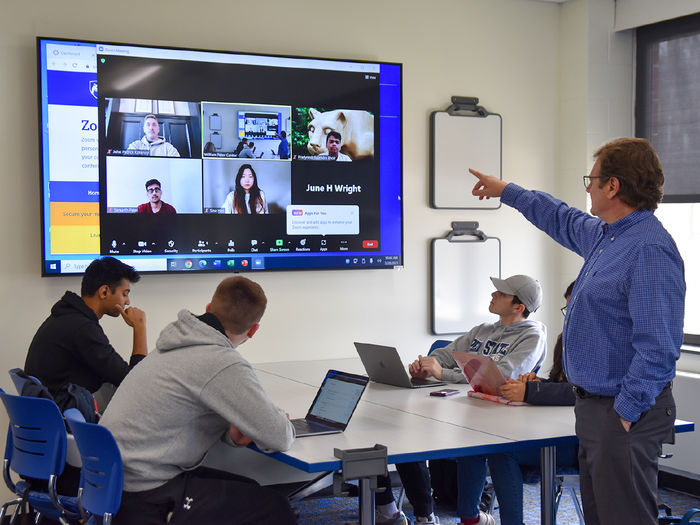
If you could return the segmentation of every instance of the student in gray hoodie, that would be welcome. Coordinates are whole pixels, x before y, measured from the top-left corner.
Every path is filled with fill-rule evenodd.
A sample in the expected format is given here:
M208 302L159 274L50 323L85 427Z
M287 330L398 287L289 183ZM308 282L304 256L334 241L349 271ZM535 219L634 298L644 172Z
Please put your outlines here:
M542 291L538 281L526 275L515 275L505 279L491 278L496 289L489 304L489 311L499 316L498 322L480 324L445 347L434 351L431 356L421 356L408 366L411 376L422 378L432 376L448 382L466 382L466 378L452 356L453 351L472 352L491 357L506 378L517 379L520 375L537 370L544 360L546 353L546 328L542 323L526 319L529 315L540 307L542 302ZM396 465L407 496L414 509L417 523L436 524L440 521L434 516L429 472L425 462L410 462ZM404 525L409 522L395 503L390 489L376 494L377 524ZM384 488L391 485L388 478L379 478L380 482ZM476 456L485 466L486 456Z
M540 307L542 300L542 292L538 281L526 275L515 275L505 279L491 278L495 287L489 307L490 312L500 316L497 322L480 324L445 347L436 350L428 357L419 356L409 367L409 371L413 377L431 377L450 382L463 383L467 380L452 356L453 351L478 353L489 357L494 361L505 378L517 379L520 375L535 371L540 367L546 355L546 327L540 322L526 319L530 313Z
M197 316L186 310L180 311L176 320L161 332L154 351L140 363L137 374L129 374L110 403L101 421L113 434L119 446L124 464L124 489L120 511L115 518L114 524L224 524L297 523L285 496L262 486L250 479L200 466L209 449L220 439L231 445L246 445L252 441L260 448L271 451L288 449L296 436L286 414L268 398L249 363L238 352L237 347L255 334L267 303L262 287L243 277L229 277L219 284L205 314Z

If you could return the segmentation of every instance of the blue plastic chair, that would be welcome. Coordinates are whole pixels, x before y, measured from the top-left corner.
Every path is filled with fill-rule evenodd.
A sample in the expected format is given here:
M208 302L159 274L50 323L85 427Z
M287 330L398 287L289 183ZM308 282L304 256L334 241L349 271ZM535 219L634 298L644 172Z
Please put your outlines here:
M104 525L109 525L113 516L119 511L123 487L123 467L121 455L115 439L107 428L99 425L85 422L84 418L78 410L73 408L63 412L76 441L82 461L80 488L78 494L78 503L84 519L89 519L88 523L96 523L95 516L102 516Z
M56 481L63 471L65 465L67 436L64 422L56 403L47 399L9 395L0 388L0 396L8 414L10 422L5 451L3 474L7 487L21 498L4 503L0 511L0 521L10 505L19 505L25 493L29 506L42 516L61 521L65 516L72 519L79 517L78 501L76 497L58 495L56 488ZM47 491L33 490L27 481L12 482L10 470L22 476L47 481L48 485Z
M452 341L449 340L437 339L432 344L427 355L429 356L434 350L445 347L446 346L452 342Z
M665 510L667 514L660 514L658 521L660 525L669 525L674 524L687 525L700 523L700 522L693 518L700 513L700 509L693 507L686 511L683 516L677 516L671 515L671 508L664 504L660 504L659 508Z
M35 383L40 385L42 383L35 377L26 375L22 369L18 368L14 368L8 372L14 384L18 394L21 395L23 390L26 383L31 381Z

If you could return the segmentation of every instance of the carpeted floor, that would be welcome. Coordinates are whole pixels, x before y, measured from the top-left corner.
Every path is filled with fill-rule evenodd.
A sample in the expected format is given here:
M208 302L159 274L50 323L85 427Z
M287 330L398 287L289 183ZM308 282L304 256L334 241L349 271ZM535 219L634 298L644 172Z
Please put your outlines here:
M358 524L357 503L357 498L345 497L321 497L319 498L309 498L293 505L299 516L299 525L320 525L324 524L343 525ZM540 503L539 484L525 484L524 489L524 519L526 525L540 525ZM674 514L682 515L689 507L700 507L700 499L680 493L666 490L662 490L660 494L663 501L670 506ZM561 525L578 524L579 522L570 494L566 492L561 501L557 516L557 524ZM456 513L455 509L437 507L436 511L442 525L455 525L460 523ZM406 502L403 509L409 519L413 518L411 506ZM493 513L497 524L500 524L497 508ZM398 490L394 495L398 500Z

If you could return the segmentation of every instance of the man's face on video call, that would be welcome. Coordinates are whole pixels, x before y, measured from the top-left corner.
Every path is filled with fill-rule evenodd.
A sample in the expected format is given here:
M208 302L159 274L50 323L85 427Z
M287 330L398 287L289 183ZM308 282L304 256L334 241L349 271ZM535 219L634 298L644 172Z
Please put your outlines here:
M148 141L151 142L155 141L158 137L159 133L159 125L156 119L148 118L144 123L144 133Z
M150 202L155 203L159 202L161 197L162 192L160 186L156 184L153 184L147 187L147 194Z
M338 155L341 141L337 137L329 136L326 143L328 152L328 155L336 157Z

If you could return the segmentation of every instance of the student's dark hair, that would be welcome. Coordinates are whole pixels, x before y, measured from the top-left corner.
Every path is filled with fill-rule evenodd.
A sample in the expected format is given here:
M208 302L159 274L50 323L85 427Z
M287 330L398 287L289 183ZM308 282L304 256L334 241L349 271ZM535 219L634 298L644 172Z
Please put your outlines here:
M160 181L156 179L150 179L145 183L145 187L147 188L152 185L158 185L159 188L162 188Z
M568 286L565 291L564 296L565 299L571 296L573 291L574 286L576 281L572 281Z
M553 352L553 364L549 376L549 380L555 382L563 382L568 381L563 370L562 355L563 349L562 334L559 334ZM568 286L564 294L564 298L569 298L571 295L576 281L572 281Z
M281 138L286 138L286 131L284 130L283 129L280 133Z
M204 147L203 152L206 153L216 153L216 148L213 142L207 142Z
M249 330L254 324L259 322L265 312L267 301L265 294L260 285L244 277L236 276L224 279L217 287L211 301L210 312L216 316L225 329L237 335L242 334Z
M620 188L618 195L621 201L634 208L641 209L655 210L663 196L664 175L662 167L656 152L647 140L638 138L619 138L603 145L594 154L594 158L600 161L600 174L603 178L599 180L599 185L613 177L617 178L620 183Z
M330 131L327 136L326 139L326 144L331 136L339 140L340 141L342 141L342 137L340 133L336 131Z
M516 296L513 296L512 304L516 305L520 305L521 303L524 307L523 314L522 314L525 319L527 319L531 313L521 300Z
M101 286L108 285L113 294L124 278L133 284L140 280L140 275L134 268L112 257L104 257L104 258L93 260L86 269L82 279L81 292L81 297L91 297L98 291Z
M241 179L246 168L249 169L253 175L254 181L253 185L249 190L249 198L250 214L258 214L257 205L264 206L264 204L258 184L256 172L251 165L246 163L240 166L235 179L235 184L233 202L233 209L239 214L249 214L248 210L246 206L245 195L245 190L241 185Z

